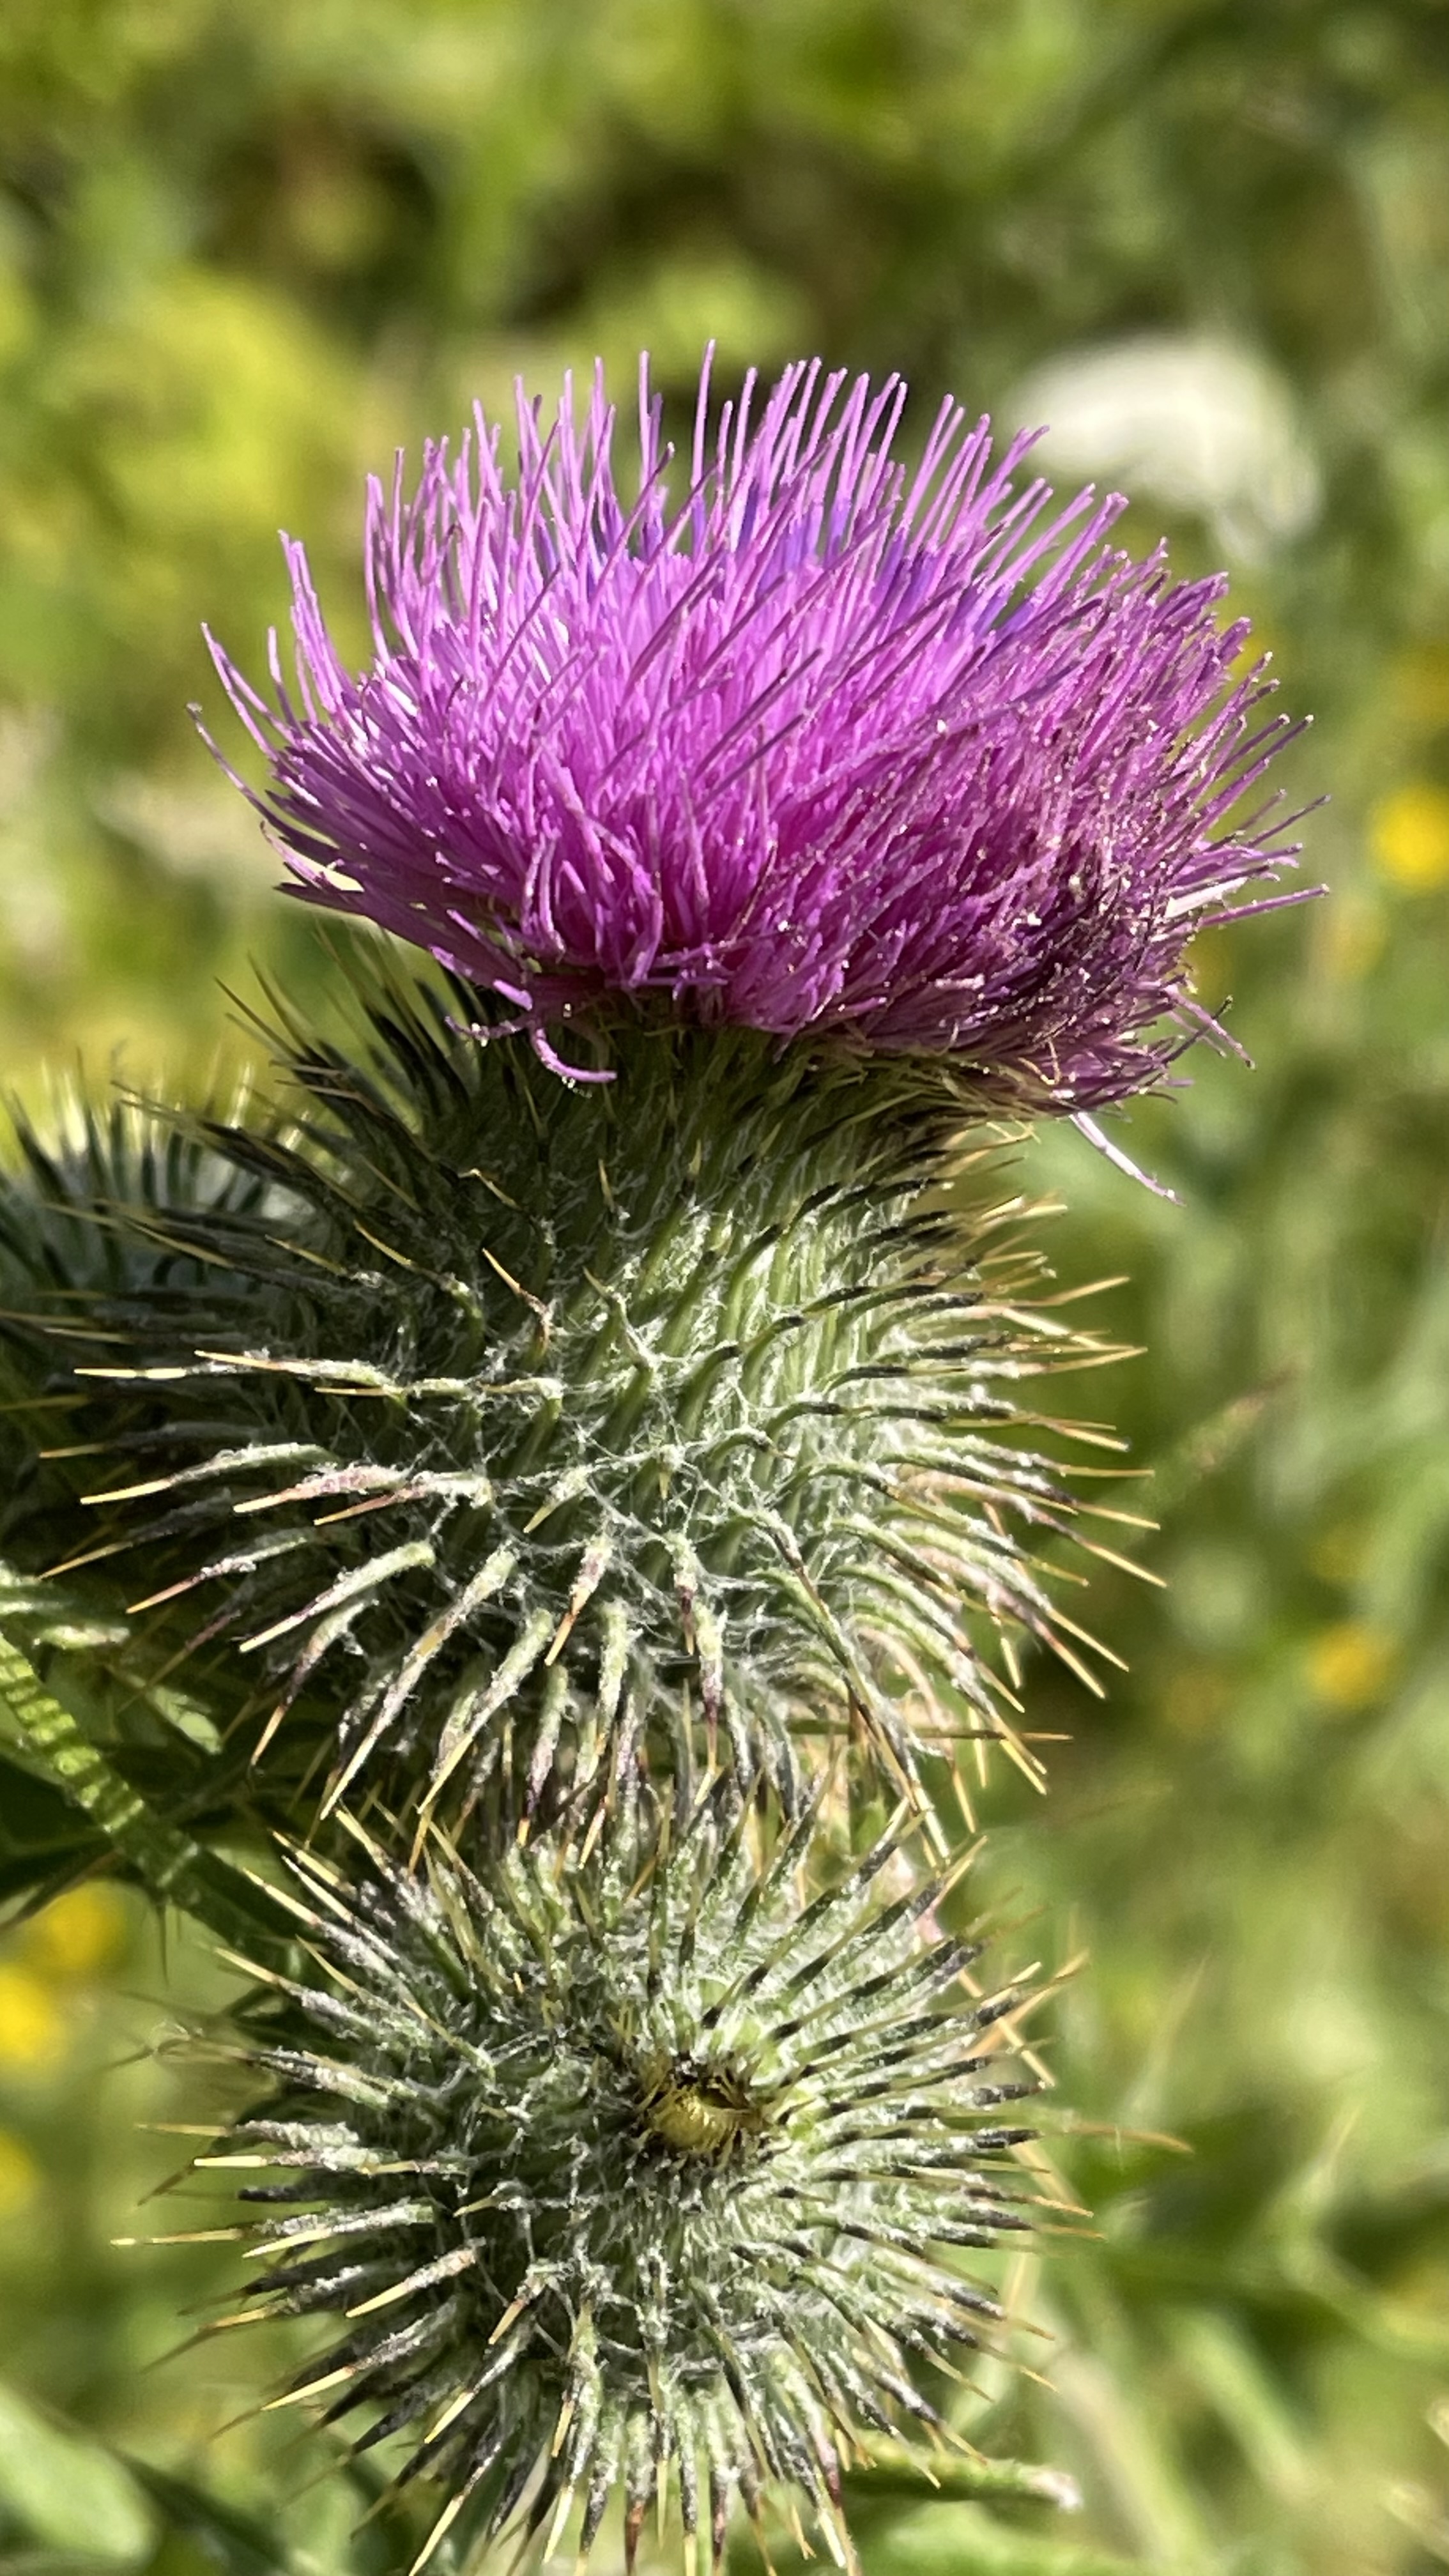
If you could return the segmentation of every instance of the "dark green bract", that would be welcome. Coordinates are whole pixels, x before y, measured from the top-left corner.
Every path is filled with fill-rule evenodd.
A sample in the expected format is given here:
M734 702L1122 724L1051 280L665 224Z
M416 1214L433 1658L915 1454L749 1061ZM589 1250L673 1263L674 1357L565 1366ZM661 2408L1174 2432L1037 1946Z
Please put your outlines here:
M920 1752L967 1733L1010 1734L1013 1632L1076 1655L1032 1552L1068 1529L1063 1471L1038 1453L1039 1416L1017 1410L1021 1380L1103 1356L1040 1303L1041 1263L1016 1240L1021 1201L991 1197L990 1154L960 1132L973 1103L941 1068L627 1019L597 1039L614 1079L572 1086L541 1066L522 1037L475 1030L476 996L386 984L374 988L365 1043L351 1056L294 1028L285 1041L300 1112L189 1125L143 1109L94 1123L69 1159L35 1147L5 1211L12 1388L54 1410L8 1417L50 1460L19 1468L10 1548L31 1573L57 1564L130 1621L134 1669L179 1679L242 1768L261 1751L336 1805L364 1769L400 1806L503 1797L531 1814L673 1729L701 1757L800 1797L803 1741L851 1727L899 1784L914 1785Z

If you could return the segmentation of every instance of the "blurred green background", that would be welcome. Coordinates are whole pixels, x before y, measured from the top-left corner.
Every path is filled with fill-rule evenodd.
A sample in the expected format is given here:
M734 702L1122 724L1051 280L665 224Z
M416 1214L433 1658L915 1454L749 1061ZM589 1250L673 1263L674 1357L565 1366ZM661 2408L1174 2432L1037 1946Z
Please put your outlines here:
M1084 1388L1157 1474L1153 1592L1103 1570L1089 1617L1130 1664L1101 1707L1038 1667L1033 1722L1062 1735L1049 1802L993 1782L982 1889L1054 1966L1087 1952L1049 2028L1061 2096L1102 2130L1059 2151L1101 2232L1011 2276L1025 2354L1053 2385L993 2377L980 2439L1067 2468L1085 2491L1077 2518L885 2497L861 2516L866 2575L1424 2576L1449 2562L1449 811L1449 9L1428 0L196 0L0 0L0 1074L34 1103L53 1068L191 1083L244 1047L216 983L249 991L253 960L315 989L328 969L247 814L194 739L185 702L221 718L197 629L205 616L252 666L285 600L276 528L304 534L344 639L360 641L360 475L395 449L603 355L626 401L640 345L681 408L709 334L725 381L800 351L911 376L924 420L945 389L1010 421L1051 415L1055 471L1128 482L1134 545L1167 533L1182 572L1225 564L1312 735L1284 765L1294 801L1332 792L1307 824L1308 872L1334 899L1204 943L1198 973L1259 1069L1195 1054L1191 1089L1137 1109L1115 1132L1184 1202L1135 1189L1067 1130L1029 1149L1022 1182L1067 1202L1049 1237L1064 1284L1127 1271L1099 1320L1148 1353ZM333 2576L379 2563L352 2496L269 2416L238 2424L280 2356L242 2337L160 2361L224 2256L112 2249L182 2148L137 2124L206 2118L203 2079L169 2045L179 2010L226 1994L220 1967L100 1885L0 1939L0 2566Z

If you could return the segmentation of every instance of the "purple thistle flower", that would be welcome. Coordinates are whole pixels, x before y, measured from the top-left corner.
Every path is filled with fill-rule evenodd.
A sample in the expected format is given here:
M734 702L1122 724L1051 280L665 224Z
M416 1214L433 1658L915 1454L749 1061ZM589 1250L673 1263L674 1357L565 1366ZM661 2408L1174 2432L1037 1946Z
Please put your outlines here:
M552 428L518 395L518 482L510 486L482 411L458 454L429 445L415 496L370 484L366 548L375 658L359 678L337 659L300 545L289 541L298 690L290 696L272 637L273 707L209 637L220 677L271 768L270 793L256 798L305 900L372 919L499 997L552 1062L548 1028L619 996L788 1038L831 1032L873 1048L949 1055L998 1096L1082 1113L1150 1084L1203 1017L1182 986L1184 941L1294 851L1231 812L1293 726L1261 716L1262 676L1232 677L1248 626L1217 623L1223 577L1173 586L1160 553L1139 564L1104 542L1126 503L1086 490L1053 516L1046 483L1013 486L1030 434L993 461L989 425L944 402L914 476L891 457L907 389L789 367L755 416L753 378L710 435L703 371L688 496L671 503L660 412L641 367L639 498L626 507L611 465L614 419L598 375L581 431L568 384Z

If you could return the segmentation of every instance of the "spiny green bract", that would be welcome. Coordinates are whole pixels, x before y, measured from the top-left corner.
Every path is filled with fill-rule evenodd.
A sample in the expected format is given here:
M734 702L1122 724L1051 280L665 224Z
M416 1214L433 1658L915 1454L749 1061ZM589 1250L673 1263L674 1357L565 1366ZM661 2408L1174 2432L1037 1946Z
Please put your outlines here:
M588 1779L606 1747L646 1740L684 1691L711 1758L720 1740L741 1784L762 1773L798 1796L800 1735L854 1722L900 1778L934 1735L1007 1729L1011 1693L989 1658L1014 1629L1073 1653L1029 1549L1069 1523L1063 1473L1023 1442L1017 1382L1103 1353L1031 1299L1041 1265L1012 1238L1022 1203L949 1203L975 1156L956 1141L970 1103L940 1068L773 1047L765 1037L626 1022L611 1035L613 1082L573 1087L540 1068L525 1040L461 1027L477 996L383 987L358 1060L290 1028L298 1118L215 1121L168 1140L166 1113L92 1133L76 1165L38 1155L6 1214L11 1307L41 1319L9 1327L20 1387L57 1408L18 1420L51 1461L25 1494L22 1562L71 1560L121 1584L149 1665L176 1665L233 1744L291 1743L295 1777L311 1767L335 1805L366 1763L392 1796L475 1798L500 1779L532 1809L552 1779ZM69 1207L33 1236L37 1194Z
M291 1908L309 1965L292 1980L273 1970L241 2015L247 2062L271 2076L275 2093L201 2161L247 2173L253 2313L335 2318L341 2329L288 2390L331 2422L363 2415L355 2447L407 2436L402 2482L426 2473L446 2491L424 2556L461 2513L465 2545L482 2545L520 2508L553 2545L577 2502L587 2552L612 2492L621 2488L630 2561L647 2505L676 2478L686 2535L707 2518L717 2558L734 2497L756 2510L762 2477L803 2491L837 2557L846 2555L839 2480L868 2428L943 2427L912 2366L975 2345L1001 2311L953 2258L1025 2225L1035 2194L1012 2154L1032 2133L1001 2122L1000 2105L1028 2092L1003 2041L1022 1989L974 1999L965 1974L979 1949L933 1928L949 1877L890 1898L880 1874L902 1849L894 1829L802 1908L798 1872L820 1837L809 1810L764 1853L750 1806L717 1776L677 1824L626 1792L598 1834L540 1841L466 1866L434 1835L424 1876L408 1877L352 1825L365 1857L357 1884L307 1851L293 1854Z

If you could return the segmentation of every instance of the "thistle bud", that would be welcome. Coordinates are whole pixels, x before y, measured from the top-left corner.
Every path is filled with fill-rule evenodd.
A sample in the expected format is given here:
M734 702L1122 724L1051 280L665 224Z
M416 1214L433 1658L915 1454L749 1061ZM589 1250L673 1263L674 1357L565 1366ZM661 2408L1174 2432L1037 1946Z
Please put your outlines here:
M1021 1992L979 1996L966 1975L978 1949L929 1927L945 1881L890 1896L881 1883L901 1847L893 1830L807 1902L797 1884L817 1819L808 1812L764 1848L758 1818L717 1778L683 1817L623 1794L603 1833L534 1842L469 1866L437 1836L421 1876L407 1876L353 1825L362 1863L353 1879L296 1850L288 1904L309 1965L293 1979L271 1974L243 2015L247 2060L271 2080L271 2097L231 2129L212 2161L265 2173L244 2186L255 2313L329 2319L337 2334L288 2391L367 2447L395 2436L408 2445L398 2482L427 2477L441 2497L424 2558L460 2514L479 2543L524 2506L528 2528L558 2536L576 2505L586 2553L617 2490L631 2557L645 2510L676 2480L685 2535L707 2523L716 2560L735 2498L754 2508L762 2475L800 2492L841 2556L840 2478L866 2432L938 2427L918 2366L977 2346L1001 2312L957 2258L1026 2225L1032 2190L1011 2152L1029 2136L1003 2108L1031 2087L999 2044Z

